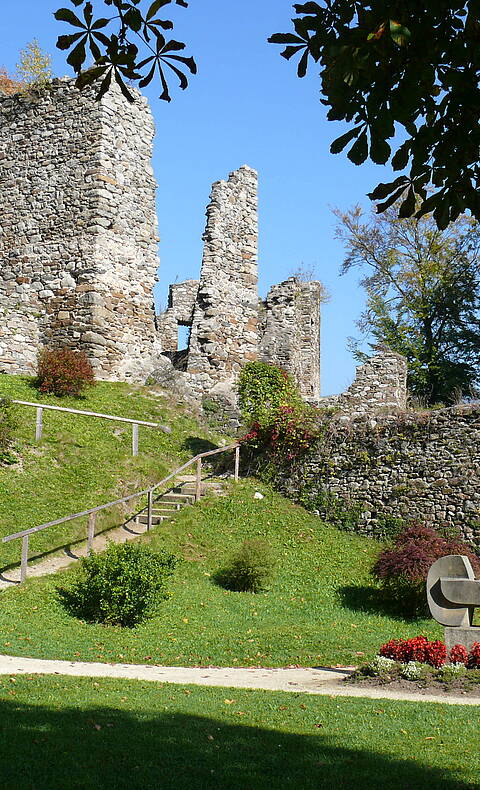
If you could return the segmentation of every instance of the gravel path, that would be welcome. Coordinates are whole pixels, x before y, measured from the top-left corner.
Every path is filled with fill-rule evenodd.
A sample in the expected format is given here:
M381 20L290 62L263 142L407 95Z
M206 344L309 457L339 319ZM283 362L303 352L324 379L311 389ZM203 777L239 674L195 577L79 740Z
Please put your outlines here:
M430 702L459 705L480 705L480 698L473 699L466 696L445 696L415 692L407 693L381 688L361 688L342 684L343 679L354 670L350 667L336 669L310 668L218 668L214 667L200 668L191 668L139 665L75 662L16 657L0 655L0 675L28 674L61 675L84 677L105 677L187 685L213 686L217 687L259 689L344 697L355 697Z

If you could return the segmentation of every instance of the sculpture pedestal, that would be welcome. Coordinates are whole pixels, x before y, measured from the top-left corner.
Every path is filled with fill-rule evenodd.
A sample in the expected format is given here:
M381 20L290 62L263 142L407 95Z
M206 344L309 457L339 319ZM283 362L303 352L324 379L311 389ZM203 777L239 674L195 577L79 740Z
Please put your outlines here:
M469 652L475 642L480 642L480 627L445 627L445 642L448 653L455 644L462 644Z

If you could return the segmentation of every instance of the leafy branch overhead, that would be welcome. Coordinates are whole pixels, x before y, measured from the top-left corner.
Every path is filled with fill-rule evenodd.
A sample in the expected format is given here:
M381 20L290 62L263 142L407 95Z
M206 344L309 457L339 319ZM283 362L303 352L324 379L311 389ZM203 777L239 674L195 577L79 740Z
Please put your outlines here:
M308 2L295 5L294 33L274 34L269 42L285 45L282 55L288 60L298 56L298 77L305 77L310 61L320 64L322 103L328 107L328 119L350 123L350 129L332 143L331 152L338 153L351 144L346 156L358 166L369 158L378 165L390 162L394 171L407 171L388 183L378 185L368 196L379 202L378 211L382 212L401 198L400 217L432 215L441 230L467 210L480 220L480 128L478 124L480 109L480 25L477 0L405 0L387 3L383 0L325 0L321 3ZM391 149L394 140L400 141L395 151Z
M163 33L173 29L173 22L169 19L161 19L158 15L163 7L172 3L186 8L189 4L184 0L155 0L146 4L141 0L97 0L69 0L77 9L75 13L71 8L60 8L54 15L57 20L71 25L75 32L58 36L57 47L62 50L69 50L67 60L77 75L76 85L81 89L90 84L100 82L97 99L105 94L114 80L129 101L135 101L127 83L137 83L140 88L148 86L157 74L162 88L161 99L171 101L167 76L169 71L175 74L182 89L188 86L187 73L196 74L197 69L194 59L180 54L185 48L185 44L173 39L167 40ZM112 16L107 18L94 15L98 6L111 6ZM92 58L94 64L90 67L84 67Z

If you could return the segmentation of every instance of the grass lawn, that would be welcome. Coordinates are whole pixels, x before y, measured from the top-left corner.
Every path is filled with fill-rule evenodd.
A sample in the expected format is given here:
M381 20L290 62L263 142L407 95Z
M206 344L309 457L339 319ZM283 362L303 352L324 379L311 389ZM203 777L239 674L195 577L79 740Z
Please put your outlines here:
M34 390L28 377L0 375L0 395L20 400L50 404L161 423L173 428L170 435L142 425L139 430L139 455L134 459L131 454L131 426L104 420L46 411L43 416L44 437L39 443L35 442L35 409L17 406L18 427L16 433L21 462L13 467L0 467L0 537L83 510L131 493L159 480L201 450L225 440L203 428L192 418L190 409L179 403L172 405L149 388L100 382L83 398L47 396ZM49 529L31 538L31 552L47 552L86 535L86 518ZM16 541L0 546L0 570L20 561L21 542ZM118 522L119 513L99 515L99 528Z
M318 518L254 481L243 481L231 487L231 496L206 499L194 508L184 509L174 523L167 522L144 539L154 547L164 547L182 558L171 586L173 596L163 604L159 616L132 629L86 624L66 613L57 598L55 587L67 581L74 568L52 577L28 580L24 585L4 591L0 597L0 652L50 658L177 665L264 666L357 664L374 655L381 643L395 637L408 637L423 633L431 638L443 637L441 627L430 618L414 623L395 618L383 605L382 597L368 573L380 546L373 540L325 526ZM279 565L270 589L259 594L229 592L216 585L214 577L233 550L237 549L245 538L259 536L269 541ZM253 497L258 487L266 496L260 501Z
M0 772L4 786L25 790L124 790L183 789L254 790L275 789L316 790L326 787L365 790L414 790L433 787L439 790L464 790L477 787L480 769L478 742L480 715L478 709L437 704L315 697L291 693L185 687L106 679L19 676L15 678L0 677Z

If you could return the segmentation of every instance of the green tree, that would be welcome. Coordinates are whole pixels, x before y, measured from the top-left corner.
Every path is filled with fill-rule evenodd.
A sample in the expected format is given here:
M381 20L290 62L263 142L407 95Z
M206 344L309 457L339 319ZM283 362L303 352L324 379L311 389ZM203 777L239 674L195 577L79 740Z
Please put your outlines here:
M298 76L305 76L310 61L320 65L322 103L328 107L328 120L348 122L350 128L331 144L331 153L339 153L351 142L347 157L358 166L369 159L378 164L390 162L395 171L409 170L389 183L378 185L368 197L385 202L378 204L380 213L402 197L400 217L432 213L437 226L442 229L467 210L480 220L480 128L478 121L480 110L480 28L478 0L332 0L294 4L297 16L293 21L294 33L275 34L269 40L286 46L281 55L288 59L298 56ZM394 152L388 140L397 140L398 146Z
M361 283L367 291L367 306L358 323L364 335L406 356L409 364L409 389L412 394L428 404L451 402L459 394L469 396L480 382L480 225L473 219L463 216L443 231L438 229L431 215L399 219L395 205L381 214L365 219L359 206L347 212L335 211L338 221L337 236L344 244L346 252L342 273L359 266L362 271ZM357 358L363 359L358 340L352 342Z
M49 54L43 51L37 39L33 39L19 54L19 61L16 66L19 79L25 88L40 87L49 82L52 78L51 58Z
M101 98L109 88L114 79L129 102L135 100L127 83L137 83L140 88L147 86L157 74L162 87L161 99L171 101L165 66L177 76L181 89L187 88L188 82L185 71L196 74L196 65L193 58L177 54L186 48L182 42L166 39L162 31L174 29L171 19L160 19L157 15L161 8L172 3L187 8L189 3L184 0L130 0L69 0L78 10L78 15L70 8L62 8L55 12L55 18L72 26L75 32L59 36L56 46L62 50L70 50L67 59L77 75L76 85L80 88L99 82L100 86L97 98ZM97 9L107 13L106 7L110 7L111 17L95 15ZM89 52L93 60L93 66L84 70Z

